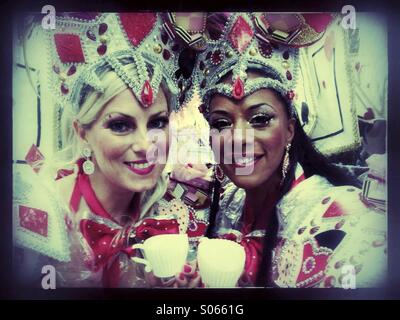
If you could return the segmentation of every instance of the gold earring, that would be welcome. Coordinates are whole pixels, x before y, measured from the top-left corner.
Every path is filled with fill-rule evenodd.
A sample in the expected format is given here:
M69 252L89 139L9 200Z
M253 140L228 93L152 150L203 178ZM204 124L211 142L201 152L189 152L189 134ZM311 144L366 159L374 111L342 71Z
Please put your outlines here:
M94 173L95 169L94 163L92 162L90 158L92 153L91 149L88 147L84 147L82 151L82 155L84 156L85 160L82 165L82 168L85 174L90 175Z
M287 174L287 173L289 166L290 161L289 160L289 152L291 147L291 143L290 143L286 145L285 150L286 148L285 155L283 160L282 169L282 176L281 185L283 185L283 183Z
M215 177L221 184L223 181L225 176L223 171L219 164L217 164L215 170Z

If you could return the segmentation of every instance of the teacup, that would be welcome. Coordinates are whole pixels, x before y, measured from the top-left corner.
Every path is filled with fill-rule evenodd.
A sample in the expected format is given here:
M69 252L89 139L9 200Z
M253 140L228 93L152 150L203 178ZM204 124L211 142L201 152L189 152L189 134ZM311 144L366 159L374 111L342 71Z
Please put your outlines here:
M202 280L206 287L227 288L235 287L239 278L244 270L245 260L245 250L241 245L233 241L222 239L213 239L203 238L198 247L198 252L197 256L199 269Z
M153 236L144 241L142 244L136 244L131 247L134 249L139 249L143 251L144 258L134 257L131 258L134 262L144 264L146 273L147 272L153 271L153 274L158 277L171 277L181 272L186 260L189 248L188 238L187 234L163 234L161 235Z

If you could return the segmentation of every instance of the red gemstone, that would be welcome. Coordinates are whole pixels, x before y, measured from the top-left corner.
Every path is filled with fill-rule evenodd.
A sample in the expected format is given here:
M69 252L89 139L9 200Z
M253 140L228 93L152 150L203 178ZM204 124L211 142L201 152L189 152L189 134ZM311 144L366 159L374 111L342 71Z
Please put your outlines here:
M99 26L99 35L103 35L107 30L108 29L108 25L105 23L101 23Z
M62 63L81 63L85 62L85 60L79 36L74 34L54 34L55 43L58 55Z
M292 80L292 75L289 70L286 72L286 76L288 80Z
M171 55L169 51L165 49L164 49L163 53L163 57L165 60L169 60L169 59Z
M242 99L244 95L244 86L243 81L239 78L237 78L234 83L233 87L233 91L232 93L234 98L238 100Z
M242 16L239 16L228 35L230 41L233 46L237 49L239 53L242 53L247 47L250 43L253 37L253 31L250 26Z
M292 90L291 90L287 93L287 97L289 100L293 100L293 99L295 95L294 91Z
M265 43L261 43L259 46L259 50L261 54L262 55L267 58L270 58L272 55L273 49L271 45Z
M101 45L97 48L97 51L99 55L104 55L106 53L107 49L107 45L103 44Z
M90 30L89 29L86 33L87 36L90 40L95 41L96 41L96 35Z
M153 91L150 84L148 80L146 80L143 86L141 93L141 101L144 107L149 107L153 102Z
M130 41L134 46L138 46L146 37L150 33L153 28L154 24L156 23L157 17L156 13L141 13L137 12L135 13L119 13L120 20L124 30L125 30L127 36Z
M67 73L68 76L70 76L74 74L75 74L76 70L76 66L72 65L69 69Z
M67 86L65 85L67 84L62 83L60 88L62 93L64 94L68 94L69 90Z
M221 51L219 50L217 50L212 54L211 59L211 60L214 65L216 65L222 62L221 53Z

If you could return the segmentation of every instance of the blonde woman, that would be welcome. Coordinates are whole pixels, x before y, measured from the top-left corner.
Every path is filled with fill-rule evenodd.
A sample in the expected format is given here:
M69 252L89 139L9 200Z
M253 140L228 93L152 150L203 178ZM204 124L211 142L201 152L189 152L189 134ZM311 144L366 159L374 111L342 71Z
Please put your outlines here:
M54 190L64 211L69 240L70 262L54 262L58 276L58 285L86 287L90 286L119 287L146 286L143 271L129 259L135 254L131 248L131 244L157 234L181 232L175 216L157 215L157 202L163 197L167 187L166 178L163 173L169 148L168 133L170 112L178 107L176 99L178 91L174 78L177 67L177 60L170 47L171 41L161 36L163 22L157 13L122 13L118 14L104 14L76 19L68 14L57 20L57 27L49 36L51 62L50 71L51 89L58 93L57 104L61 106L62 148L53 158L47 160L40 173L43 178L56 178Z

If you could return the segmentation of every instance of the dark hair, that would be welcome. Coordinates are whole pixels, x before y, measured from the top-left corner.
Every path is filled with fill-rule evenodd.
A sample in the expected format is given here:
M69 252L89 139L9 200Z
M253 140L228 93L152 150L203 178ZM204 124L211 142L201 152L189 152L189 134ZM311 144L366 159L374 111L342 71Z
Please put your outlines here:
M325 177L333 186L350 185L360 187L360 185L356 178L343 169L334 164L326 157L316 149L312 141L307 135L303 129L297 116L295 114L295 132L292 142L292 146L289 152L289 158L290 162L288 172L280 191L279 200L289 191L295 177L295 173L296 163L299 163L303 168L306 179L316 174ZM275 211L271 220L271 223L267 226L266 235L264 239L263 254L260 264L256 285L261 286L270 286L268 272L270 270L272 262L272 251L276 244L278 229L278 219ZM214 181L213 196L210 211L210 221L209 228L207 232L207 236L211 236L214 230L219 207L220 183L216 178ZM277 94L285 105L284 99ZM289 118L289 113L287 109L286 113Z
M299 163L303 168L306 178L316 174L325 177L333 186L350 185L361 187L356 178L334 164L316 149L312 141L304 131L302 126L296 114L295 117L295 131L289 155L290 165L284 182L281 188L279 200L289 191L294 180L295 174L296 163ZM271 269L272 251L276 244L278 229L278 219L275 211L271 220L271 223L267 226L266 235L264 239L263 254L260 264L256 285L262 286L270 284L267 272ZM206 28L209 35L212 39L217 39L221 34L228 19L228 15L221 13L214 13L209 16L207 20ZM220 182L214 179L213 197L210 210L210 223L207 232L207 236L211 236L214 231L216 222L216 215L219 210ZM277 93L277 97L287 106L286 113L289 119L290 113L288 109L288 105L283 97ZM258 71L264 73L260 76L269 77L263 71Z

